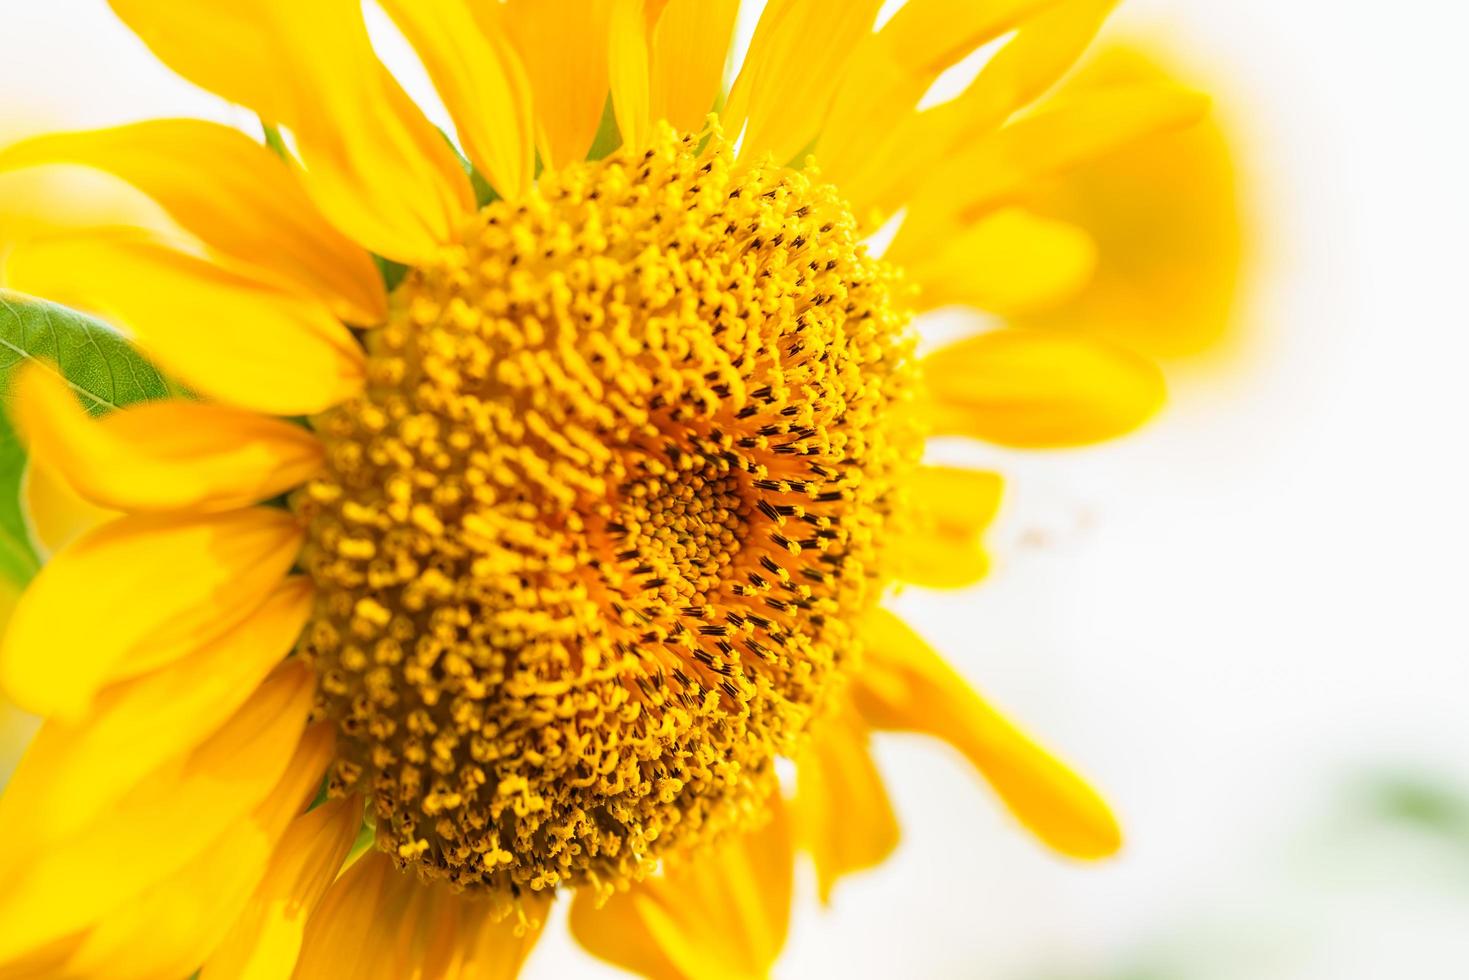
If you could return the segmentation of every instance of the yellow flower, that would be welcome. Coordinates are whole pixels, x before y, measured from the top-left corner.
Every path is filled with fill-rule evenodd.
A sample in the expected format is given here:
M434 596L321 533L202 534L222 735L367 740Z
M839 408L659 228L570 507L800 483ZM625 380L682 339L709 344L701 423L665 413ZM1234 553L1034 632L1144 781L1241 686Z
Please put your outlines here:
M357 0L237 0L231 4L112 0L113 8L167 65L268 121L277 152L216 124L176 119L34 140L0 153L0 169L66 162L108 171L151 196L179 227L171 237L114 227L40 237L14 250L6 269L12 285L104 314L198 399L161 399L91 419L55 373L33 365L17 379L14 416L29 445L31 523L54 551L18 606L0 651L0 681L17 703L48 718L0 802L0 972L19 975L384 977L514 975L535 941L553 897L575 891L571 929L591 951L650 975L763 975L783 944L795 848L810 851L824 883L882 858L897 832L865 745L871 728L925 731L963 750L1020 821L1062 854L1096 859L1118 848L1117 825L1097 794L988 707L927 645L878 604L894 585L965 586L987 570L979 538L999 505L998 476L921 463L927 435L961 435L1017 447L1075 446L1134 429L1162 402L1158 371L1126 350L1065 331L1000 329L917 358L912 316L942 304L1025 305L1076 287L1095 259L1085 234L1019 204L1040 180L1201 116L1199 97L1156 82L1110 85L1019 115L1079 58L1113 4L1104 0L912 0L874 33L877 0L771 0L728 95L721 79L737 5L731 0L384 1L451 113L471 174L373 55ZM938 76L972 51L1011 37L961 97L929 111L915 108ZM903 221L881 258L864 241L900 211ZM795 803L780 795L777 759L798 760ZM598 146L608 96L622 148ZM56 495L75 494L94 508L82 521Z

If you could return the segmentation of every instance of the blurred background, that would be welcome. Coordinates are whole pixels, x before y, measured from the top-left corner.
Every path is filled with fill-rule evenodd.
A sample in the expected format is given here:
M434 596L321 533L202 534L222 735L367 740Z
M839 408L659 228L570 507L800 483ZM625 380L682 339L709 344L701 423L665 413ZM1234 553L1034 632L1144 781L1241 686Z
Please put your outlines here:
M906 834L895 861L843 884L823 911L810 881L778 975L1103 980L1459 978L1469 975L1469 333L1462 285L1469 272L1469 136L1462 102L1469 80L1462 45L1469 9L1448 0L1401 0L1389 7L1349 0L1126 0L1106 38L1215 96L1214 136L1228 146L1228 165L1208 184L1222 278L1195 318L1170 334L1145 316L1114 327L1162 354L1174 397L1166 416L1133 438L1095 450L1000 459L1013 484L992 544L994 576L969 593L902 595L900 605L979 687L1093 779L1117 806L1130 836L1124 855L1103 867L1058 862L1016 831L961 761L933 742L881 735L877 751ZM0 138L179 114L252 124L162 69L97 0L0 0ZM0 177L0 246L62 185L78 213L138 206L95 177L31 173ZM530 977L613 975L551 929L530 962Z

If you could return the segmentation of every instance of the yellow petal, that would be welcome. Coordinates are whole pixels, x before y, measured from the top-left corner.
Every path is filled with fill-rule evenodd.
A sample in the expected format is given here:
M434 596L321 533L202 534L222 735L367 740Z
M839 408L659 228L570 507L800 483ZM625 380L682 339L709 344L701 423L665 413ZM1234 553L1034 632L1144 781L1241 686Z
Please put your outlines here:
M73 724L54 719L42 724L0 800L0 837L22 835L38 843L68 837L102 816L133 787L170 760L189 752L229 719L291 649L311 610L312 591L308 581L297 579L284 584L240 625L171 667L105 688L85 716Z
M178 763L170 763L125 797L112 812L68 840L34 848L27 840L10 837L0 840L0 869L8 886L0 895L0 917L7 923L0 935L0 965L92 924L179 870L266 799L289 769L314 697L314 674L301 663L283 665L218 732Z
M696 132L701 130L721 90L724 68L739 5L737 0L667 0L652 32L650 47L649 94L652 118L666 120L679 132Z
M98 506L117 510L158 512L237 509L275 496L308 480L321 466L323 452L320 442L305 428L237 409L177 400L146 403L115 411L99 420L91 420L63 379L48 367L36 364L23 371L17 381L13 416L28 445L32 461L61 474L68 485Z
M534 136L529 83L516 55L499 30L484 29L493 26L492 18L474 18L469 0L382 0L384 7L419 54L449 112L468 157L479 167L503 198L517 197L534 179Z
M771 0L760 17L750 48L722 115L726 132L732 139L743 131L740 154L753 159L769 152L777 165L791 161L818 135L849 63L861 40L871 32L880 4L879 0Z
M866 657L853 689L858 707L867 722L878 728L919 732L945 740L965 755L1001 798L1014 816L1044 843L1063 855L1084 859L1109 857L1121 847L1121 831L1104 801L1073 772L1022 733L981 698L929 645L894 615L878 609L863 623Z
M64 972L67 976L130 980L189 976L219 942L265 875L285 829L319 787L334 742L331 723L318 723L303 736L283 776L267 796L248 816L238 821L207 846L195 860L104 917L88 933L69 958Z
M1245 232L1232 149L1216 115L1196 124L1151 138L1047 182L1026 195L1025 204L1041 214L1078 225L1097 241L1102 262L1087 288L1068 303L1025 318L1024 324L1084 330L1157 357L1184 357L1214 350L1229 334L1242 270ZM1175 74L1146 49L1126 44L1105 51L1061 93L1133 82L1172 80Z
M1025 4L1031 15L985 65L968 88L957 98L932 108L909 111L862 142L847 140L847 152L825 166L860 216L874 210L881 221L904 203L931 178L932 171L958 149L994 130L1057 82L1086 50L1117 0L1053 0L1043 4ZM912 52L907 57L927 59L925 37L934 49L943 50L948 30L927 33L933 21L958 16L981 28L1012 22L1019 6L962 4L962 13L910 2L881 34L894 37L893 46ZM1005 17L987 22L984 16L992 10ZM881 77L881 61L870 69L872 77ZM956 6L946 1L940 7Z
M485 30L505 29L510 36L532 86L538 148L544 164L549 170L584 158L594 141L608 96L608 68L610 0L511 0L503 5L481 4L473 9L482 20L499 11L501 24L490 23Z
M494 903L468 894L456 895L445 885L422 883L414 874L399 872L385 853L372 849L335 881L308 922L294 977L298 980L334 980L343 976L371 980L513 980L540 934L549 905L549 896L522 895L520 911L496 922Z
M881 864L898 845L900 830L881 777L870 754L868 729L848 703L815 723L803 752L797 758L797 785L794 814L799 842L814 860L822 902L829 902L834 885L843 876Z
M980 537L998 512L1004 484L998 474L957 468L926 466L918 468L911 481L911 515L901 534L896 536L891 547L895 574L901 580L932 588L962 588L976 583L989 572L989 560Z
M237 0L231 3L180 4L167 0L109 0L114 10L160 59L188 79L291 130L304 168L303 181L316 204L341 231L376 253L411 265L430 260L474 207L473 194L452 150L373 54L358 0Z
M610 91L614 110L624 146L637 148L647 144L651 135L650 79L646 0L612 0L609 24L609 50L608 63Z
M295 559L303 535L293 516L282 510L261 508L195 517L124 517L87 533L52 558L21 597L0 647L0 680L14 702L38 714L77 718L105 680L130 676L179 659L222 634L257 609L276 588Z
M937 350L923 361L925 384L931 399L935 433L965 435L1003 445L1028 448L1075 446L1105 440L1133 430L1155 414L1166 398L1162 374L1147 360L1101 341L1057 331L1003 329L978 335Z
M754 978L767 977L785 942L790 911L794 835L784 806L777 797L771 804L771 819L755 832L735 834L707 849L667 863L663 872L616 894L599 910L590 894L580 890L573 900L570 923L573 936L587 951L618 966L652 977L705 977Z
M45 560L86 532L120 515L117 511L99 507L79 495L64 478L50 469L36 465L32 457L27 462L20 488L21 507L32 544L40 557Z
M15 288L95 312L126 330L147 353L196 392L241 407L278 415L311 414L325 409L355 394L363 379L364 357L352 335L318 302L301 298L239 271L233 271L135 235L116 232L31 242L17 248L9 256L8 271Z
M328 802L295 819L271 855L268 866L252 897L203 966L199 980L275 980L292 976L307 920L342 867L362 824L362 800L354 796Z
M0 171L49 163L75 163L116 175L157 201L179 225L219 253L269 271L329 305L337 316L362 325L380 322L386 315L386 298L381 279L368 253L332 228L308 198L296 174L275 153L233 128L200 120L168 118L102 130L42 136L0 151Z
M923 255L911 257L903 270L921 289L920 300L923 310L948 305L967 305L998 314L1017 314L1059 304L1085 287L1097 265L1097 249L1087 232L1066 223L1039 218L1020 209L1006 209L986 216L955 237L936 243Z
M875 146L884 144L899 121L912 112L939 75L972 52L1008 32L1037 11L1056 4L1058 0L992 0L983 4L965 0L908 0L881 30L863 38L842 81L821 133L817 151L823 174L845 189L847 179L862 171Z
M1200 95L1169 85L1143 83L1118 85L1079 94L986 136L952 154L926 174L888 254L897 262L917 254L994 209L1014 199L1039 180L1059 174L1151 136L1193 124L1206 113L1209 101Z

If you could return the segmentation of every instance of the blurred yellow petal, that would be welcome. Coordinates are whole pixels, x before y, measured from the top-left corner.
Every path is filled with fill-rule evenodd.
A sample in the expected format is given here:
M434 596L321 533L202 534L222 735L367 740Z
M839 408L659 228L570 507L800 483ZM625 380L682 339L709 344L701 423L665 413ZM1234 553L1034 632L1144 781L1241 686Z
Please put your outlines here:
M824 176L846 190L848 179L864 171L876 148L884 146L903 117L910 116L939 75L978 48L1005 34L1037 11L1055 5L1058 0L993 0L984 4L968 0L908 0L882 29L861 40L824 123L818 145L818 157Z
M338 873L357 836L363 815L361 799L354 796L330 801L295 819L270 857L269 864L252 897L204 965L199 980L273 980L292 977L307 920Z
M167 118L108 129L42 136L0 151L0 171L49 163L76 163L116 175L157 201L181 227L221 254L265 269L331 306L335 314L353 323L372 324L386 317L386 298L380 277L368 253L333 229L307 197L296 174L274 153L236 129L200 120Z
M33 547L43 561L84 533L118 516L119 512L95 505L78 494L60 474L44 467L37 466L33 459L27 461L20 488L21 507Z
M32 462L61 474L67 484L98 506L117 510L156 512L237 509L277 495L309 479L322 466L323 446L308 429L241 410L180 400L157 401L124 408L95 421L85 412L64 380L50 368L37 364L24 369L16 383L13 416L29 447Z
M383 5L422 59L453 120L460 141L467 154L503 198L517 197L534 179L534 134L529 83L513 50L489 18L476 19L471 10L472 0L382 0Z
M866 656L853 688L858 707L867 722L878 728L918 732L942 739L963 753L1001 798L1014 816L1044 843L1061 854L1080 859L1099 859L1115 853L1121 846L1121 831L1105 802L1073 772L1022 733L981 698L928 644L893 614L878 609L862 625Z
M599 910L588 891L577 891L572 904L570 926L574 937L587 951L615 965L652 977L695 977L762 978L768 975L785 942L790 911L793 855L793 830L784 806L777 797L771 801L772 819L757 831L731 835L705 850L667 861L663 872L616 894Z
M924 53L924 40L940 51L952 34L947 30L924 32L939 16L961 17L971 31L981 29L979 36L994 37L994 27L1012 24L1020 13L1028 15L1013 36L985 64L970 86L955 99L919 112L910 100L901 118L889 118L888 125L868 130L865 140L855 128L844 153L829 168L860 217L874 211L880 221L897 209L930 179L932 170L959 148L996 129L1062 77L1086 49L1118 0L1051 0L1045 3L989 5L963 4L963 13L939 9L942 5L907 4L881 34L893 37L900 27L908 39L900 43L917 55ZM905 76L915 70L911 64L903 71Z
M195 83L290 130L304 167L303 180L315 203L340 230L379 255L410 264L431 260L475 204L468 180L447 143L374 56L358 0L237 0L231 3L179 4L170 0L109 0L114 10L163 62Z
M90 925L179 870L261 803L288 771L314 697L315 675L301 663L280 667L223 727L184 759L167 765L130 793L104 817L68 840L37 847L24 838L9 835L0 841L0 869L8 886L0 894L0 915L7 927L0 931L0 965Z
M218 943L268 871L272 855L290 823L317 790L332 753L334 727L329 723L318 723L303 736L282 777L268 795L248 816L234 823L188 864L107 915L89 931L68 959L64 973L69 976L132 980L190 976Z
M650 46L649 95L652 120L665 119L679 132L696 132L702 129L721 90L724 68L739 5L737 0L667 0L652 30Z
M1166 391L1161 373L1150 361L1099 340L1057 331L1004 329L981 334L937 350L922 361L935 434L963 435L1003 445L1026 448L1049 448L1082 445L1105 440L1131 431L1153 416L1164 402Z
M28 840L43 841L69 836L100 817L134 786L165 763L192 750L228 719L291 650L311 610L312 591L308 582L297 578L284 584L239 626L168 668L105 688L85 715L74 723L51 719L37 733L0 801L0 835L25 834Z
M932 588L962 588L976 583L989 572L989 559L980 537L999 511L1004 483L997 473L946 467L920 466L912 478L909 522L893 540L891 554L897 579Z
M594 141L608 96L608 65L610 0L511 0L503 5L482 4L475 7L476 15L489 20L497 10L504 29L510 34L532 87L537 145L546 168L560 167L583 158ZM484 29L500 29L493 22Z
M1228 336L1238 292L1243 259L1244 235L1238 179L1229 141L1215 114L1191 126L1160 134L1031 189L1024 201L1039 213L1080 226L1099 244L1100 264L1087 289L1062 306L1025 317L1025 324L1084 330L1161 358L1192 356L1216 349ZM1124 44L1101 53L1062 93L1133 82L1172 80L1174 73L1143 48Z
M652 132L650 93L649 53L647 30L647 0L611 0L608 66L610 91L617 122L625 147L640 147L646 145Z
M522 895L522 908L533 916L527 922L514 913L496 922L494 902L466 894L455 895L445 884L421 882L415 874L397 871L387 854L373 849L357 861L332 885L308 921L294 977L298 980L335 980L344 976L366 980L513 980L539 936L549 905L549 896Z
M817 137L848 66L861 40L871 32L881 3L877 0L771 0L761 15L746 58L722 114L725 131L731 140L743 133L740 155L753 160L769 152L777 166L791 161Z
M0 678L7 694L18 704L38 714L77 717L106 679L130 676L185 656L217 637L255 611L276 588L295 559L303 535L292 514L276 509L257 508L197 517L125 517L90 531L51 558L22 596L0 646Z
M1085 231L1063 222L1044 219L1018 209L1006 209L986 216L956 236L939 242L904 266L908 278L920 286L920 308L929 309L947 305L966 305L997 314L1011 314L1058 305L1087 285L1097 264L1097 247Z
M26 243L11 254L7 270L16 288L102 315L127 331L144 351L195 391L234 405L271 414L292 415L319 412L351 396L362 385L364 354L346 328L320 303L284 292L270 284L132 234L116 231Z
M900 830L881 777L870 754L868 729L851 706L844 703L840 709L815 721L803 752L797 758L797 786L793 812L799 843L814 859L821 901L829 903L834 885L843 876L876 866L888 858L899 842Z
M1208 107L1207 98L1169 84L1138 83L1117 85L1078 94L985 136L952 154L924 175L887 257L900 263L925 251L990 210L1012 201L1037 181L1059 174L1153 135L1188 126L1203 117Z

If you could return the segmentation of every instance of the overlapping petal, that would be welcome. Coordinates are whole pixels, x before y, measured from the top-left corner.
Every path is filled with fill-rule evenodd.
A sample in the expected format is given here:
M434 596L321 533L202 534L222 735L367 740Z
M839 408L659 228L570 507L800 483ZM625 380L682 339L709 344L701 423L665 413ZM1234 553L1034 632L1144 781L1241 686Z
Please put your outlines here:
M1150 361L1105 342L1062 331L1003 329L981 334L937 350L922 362L935 433L964 435L1003 445L1025 448L1044 448L1082 445L1108 439L1135 429L1158 411L1167 393L1161 372Z
M124 517L90 531L52 557L19 601L0 647L0 681L13 701L38 714L78 717L105 681L139 674L187 656L246 618L274 591L297 556L302 531L289 512L260 508L213 515Z
M1121 831L1105 802L1081 779L987 704L933 649L896 616L879 609L863 623L866 657L853 691L864 720L878 728L920 732L946 741L965 755L1023 825L1054 850L1073 858L1094 859L1110 856L1121 846Z
M311 414L344 400L360 388L364 370L364 355L350 333L321 303L284 290L241 269L229 269L127 230L53 238L26 243L12 251L6 269L15 288L95 312L130 333L145 352L196 392L239 407L280 415Z
M912 510L909 524L893 539L892 552L895 576L901 580L932 588L961 588L976 583L988 573L990 562L980 537L996 516L1001 502L1003 482L997 473L950 467L924 466L915 471L911 482Z
M654 978L708 977L712 964L722 978L755 978L767 976L785 941L790 910L794 837L790 816L779 798L772 800L770 822L757 831L734 835L706 851L669 861L663 872L616 894L599 910L592 895L580 891L573 900L570 925L577 942L595 955L624 968Z
M55 471L72 488L99 507L136 512L213 511L235 509L267 499L304 482L322 466L323 446L308 429L243 410L180 400L150 402L124 408L96 420L89 417L61 377L43 365L32 365L18 378L12 412L29 446L31 465Z
M334 229L321 215L286 162L240 131L214 123L190 119L161 119L108 129L41 136L0 151L0 171L49 163L76 163L115 175L154 199L184 229L221 254L268 271L329 305L337 316L357 324L379 323L386 314L386 298L380 277L367 252Z
M165 0L110 0L111 6L161 60L188 79L291 130L304 169L302 178L315 203L340 230L376 253L408 264L432 258L475 205L470 185L451 149L374 55L358 0L209 0L185 5Z
M515 53L492 17L475 18L472 0L382 0L383 5L418 52L449 112L467 155L486 175L501 197L515 197L528 187L534 176L534 129L529 81Z
M37 847L25 835L6 835L0 842L0 869L8 885L0 897L0 913L8 927L0 933L0 965L31 954L96 923L181 870L264 801L288 772L313 698L314 676L304 665L283 665L211 738L178 761L168 763L131 791L112 811L69 838ZM22 809L25 800L15 800L11 805ZM104 876L94 873L102 865L108 870Z
M428 980L513 980L539 937L550 901L543 897L522 896L523 914L501 916L494 900L451 892L445 884L426 884L413 875L397 871L387 854L373 849L357 861L329 889L308 922L294 977L298 980L333 980L345 976L367 980L399 980L405 976Z
M836 882L845 875L876 866L887 859L899 843L900 830L880 774L870 754L869 730L855 709L843 701L836 711L816 721L804 750L797 758L797 784L793 812L800 847L811 855L816 869L819 892L823 902L829 902Z

